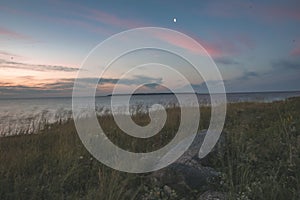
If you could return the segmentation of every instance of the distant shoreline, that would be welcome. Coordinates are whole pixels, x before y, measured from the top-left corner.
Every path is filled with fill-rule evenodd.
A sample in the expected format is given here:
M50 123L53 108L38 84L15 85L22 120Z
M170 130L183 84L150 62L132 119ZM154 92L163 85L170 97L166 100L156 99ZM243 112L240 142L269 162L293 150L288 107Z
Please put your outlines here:
M261 94L266 93L264 94L271 93L287 93L300 92L300 91L268 91L264 92L260 91L262 92L228 92L224 94ZM132 96L147 95L174 95L174 93L134 93L136 94L132 94ZM126 93L124 94L111 94L103 96L95 96L97 97L101 97L118 96L122 96L131 95ZM209 95L210 93L175 93L178 94L190 94L205 95ZM221 93L211 93L213 94L223 94Z
M298 90L296 91L265 91L241 92L230 92L224 93L228 95L241 94L261 94L280 93L300 93L300 91ZM133 96L158 95L174 95L174 93L141 93L129 94L123 93L125 94L117 94L99 95L94 97L99 98L103 97L120 96L124 96L129 95ZM69 99L73 97L71 96L62 97L56 96L58 97L14 97L4 98L0 98L0 100L15 100L34 99ZM194 94L200 95L209 95L209 93L197 93ZM193 94L195 93L177 93L178 94ZM220 93L212 93L215 94L222 94ZM81 98L87 98L87 96L83 97Z

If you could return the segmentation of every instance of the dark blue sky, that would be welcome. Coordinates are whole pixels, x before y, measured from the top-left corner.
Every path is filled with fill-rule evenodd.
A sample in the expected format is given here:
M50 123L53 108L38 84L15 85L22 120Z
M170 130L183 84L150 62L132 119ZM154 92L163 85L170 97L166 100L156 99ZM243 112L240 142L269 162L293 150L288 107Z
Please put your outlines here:
M12 0L0 2L0 97L28 96L66 96L71 94L72 79L76 77L76 72L82 61L93 47L113 34L132 28L148 26L155 26L168 28L183 32L196 40L205 47L216 63L222 73L227 91L232 92L261 91L300 90L299 80L300 76L300 1L180 1L113 1L56 1L17 1ZM178 19L176 23L172 22L174 18Z

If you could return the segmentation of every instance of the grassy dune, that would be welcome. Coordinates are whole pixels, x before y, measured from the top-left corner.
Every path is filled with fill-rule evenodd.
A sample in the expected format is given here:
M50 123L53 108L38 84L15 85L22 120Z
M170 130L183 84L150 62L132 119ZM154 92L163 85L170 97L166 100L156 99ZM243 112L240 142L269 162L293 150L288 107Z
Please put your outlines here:
M13 136L0 138L0 199L106 199L110 200L121 199L138 199L151 188L149 184L151 177L147 174L134 175L113 170L96 161L85 149L78 137L72 119L62 124L58 123L48 126L38 134ZM284 101L269 103L241 103L229 104L224 130L226 134L226 146L222 154L208 157L206 164L214 168L222 174L221 180L216 189L227 194L228 199L300 199L300 98L294 98ZM142 152L156 149L170 141L176 132L180 118L180 109L175 107L167 109L168 117L167 122L161 133L148 140L136 139L122 133L115 124L112 117L108 115L100 117L99 121L111 140L122 148ZM210 116L210 108L201 108L201 121L199 125L199 129L207 128ZM148 115L139 113L132 118L140 125L146 125L149 121ZM191 199L196 198L204 191L195 191L193 195L180 193L173 199L181 199L184 195ZM161 194L157 194L157 199L169 199Z

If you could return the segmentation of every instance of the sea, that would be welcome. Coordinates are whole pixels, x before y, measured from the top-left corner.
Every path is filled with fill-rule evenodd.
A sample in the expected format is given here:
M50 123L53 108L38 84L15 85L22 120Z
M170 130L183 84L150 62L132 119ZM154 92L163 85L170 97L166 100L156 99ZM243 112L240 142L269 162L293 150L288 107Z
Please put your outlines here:
M48 98L4 99L0 99L0 136L8 136L22 134L30 134L35 133L44 128L44 124L50 124L58 122L62 122L72 118L72 98L65 98L59 97L57 98ZM295 92L268 92L246 93L232 93L226 94L227 98L227 103L248 102L270 102L287 99L288 98L300 96L300 91ZM154 104L160 104L166 107L179 104L174 94L140 94L131 96L130 103L130 109L132 113L137 110L141 111L145 111ZM95 97L95 110L98 115L103 115L111 112L111 96ZM210 105L210 94L197 94L199 105ZM122 104L117 105L122 111Z

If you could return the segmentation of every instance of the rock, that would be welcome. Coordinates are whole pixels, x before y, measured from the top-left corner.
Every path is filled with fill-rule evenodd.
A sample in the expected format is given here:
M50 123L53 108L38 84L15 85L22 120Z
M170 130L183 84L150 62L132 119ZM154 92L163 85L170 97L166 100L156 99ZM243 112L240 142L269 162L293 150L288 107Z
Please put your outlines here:
M226 200L226 195L224 193L213 191L208 191L206 192L201 195L200 196L198 199L199 200Z
M200 159L198 156L199 151L202 144L204 140L206 134L206 130L203 130L198 132L189 148L175 163L180 163L190 165L194 165L196 160L197 164L201 163L203 165L208 157L212 157L215 154L222 154L224 153L225 139L225 132L222 132L219 139L217 143L209 154L204 158Z
M166 195L171 196L172 193L172 189L168 186L166 184L163 188L164 191Z
M200 148L203 142L206 132L207 131L200 131L196 136L188 150L176 161L167 167L152 173L151 176L156 177L162 185L164 185L171 189L171 188L178 192L182 194L190 193L194 191L201 192L212 190L212 186L219 181L220 173L214 169L210 167L203 165L207 162L206 158L202 159L199 159L198 154ZM225 144L225 138L223 132L217 144L212 151L207 157L212 156L215 154L221 154ZM185 145L185 140L174 147L175 148L181 148L181 145Z
M144 195L143 193L138 199L145 200L165 200L178 199L177 196L176 192L169 187L169 186L166 185L162 187L153 187L145 189Z

